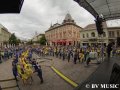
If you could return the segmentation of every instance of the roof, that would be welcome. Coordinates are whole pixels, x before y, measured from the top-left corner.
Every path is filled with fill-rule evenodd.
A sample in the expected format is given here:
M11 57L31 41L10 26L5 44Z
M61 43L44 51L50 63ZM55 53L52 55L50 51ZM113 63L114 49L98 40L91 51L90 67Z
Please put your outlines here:
M65 17L65 19L64 19L62 24L71 23L72 23L76 24L73 19L69 13L67 13Z
M120 27L108 27L108 29L119 29L120 31Z
M56 23L53 25L51 24L50 28L46 31L44 32L46 32L56 29L54 28L58 28L66 25L75 25L75 26L80 28L83 29L83 28L77 25L74 21L69 13L67 13L65 17L65 19L64 19L62 24Z
M96 25L94 24L90 24L88 25L84 28L85 30L90 29L96 29Z
M83 28L74 23L66 23L62 24L56 27L52 28L50 28L46 31L45 32L51 31L57 28L63 27L67 25L73 25L79 28L83 29Z
M41 36L46 34L40 34L35 37Z
M1 23L0 26L0 28L3 28L4 27Z
M60 26L62 24L56 23L52 26L50 27L53 28Z
M103 16L106 20L119 19L120 17L120 0L73 0L75 1L81 6L89 12L95 17L102 14Z
M70 14L68 13L67 13L64 20L67 20L65 21L69 20L73 20Z
M20 13L23 3L24 0L0 0L0 13Z
M83 29L86 30L96 29L96 24L90 24L88 25ZM103 22L103 28L107 28L107 26L106 22Z
M0 29L3 30L8 33L11 34L11 32L9 32L9 30L1 24L0 25Z

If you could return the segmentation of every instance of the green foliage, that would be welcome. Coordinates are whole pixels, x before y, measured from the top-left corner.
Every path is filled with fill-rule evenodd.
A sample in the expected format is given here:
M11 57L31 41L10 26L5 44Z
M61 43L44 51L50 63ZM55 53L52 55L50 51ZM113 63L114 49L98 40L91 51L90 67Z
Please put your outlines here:
M9 39L9 44L12 44L19 45L20 41L21 43L20 39L17 39L17 38L14 33L13 33Z
M40 38L40 44L42 45L46 45L46 40L45 35L41 35L43 36Z
M17 45L22 42L21 41L20 39L17 39Z

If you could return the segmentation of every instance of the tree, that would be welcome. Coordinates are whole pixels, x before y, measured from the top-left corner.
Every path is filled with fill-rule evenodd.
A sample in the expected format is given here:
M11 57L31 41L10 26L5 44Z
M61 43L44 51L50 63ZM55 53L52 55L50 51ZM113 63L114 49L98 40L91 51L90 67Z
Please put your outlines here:
M19 38L18 40L14 33L10 36L9 40L9 44L13 45L11 44L18 45L19 45L20 42L21 44L21 40Z
M17 39L17 45L22 42L21 41L20 39Z
M46 40L45 35L41 35L43 36L40 38L40 44L42 45L46 45Z
M9 44L13 44L17 45L17 38L14 33L13 33L9 39Z

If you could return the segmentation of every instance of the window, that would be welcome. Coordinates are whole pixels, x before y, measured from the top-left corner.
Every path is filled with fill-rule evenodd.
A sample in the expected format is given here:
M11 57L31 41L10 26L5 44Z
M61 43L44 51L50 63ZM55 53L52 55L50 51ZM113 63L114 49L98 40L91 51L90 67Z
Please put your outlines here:
M104 37L106 37L106 33L104 31L103 36Z
M110 31L109 33L109 37L115 37L115 35L114 31Z
M92 37L95 37L95 33L93 31L91 34Z
M120 37L120 32L118 30L117 33L117 37Z
M89 38L89 34L87 33L86 37Z
M114 31L112 31L112 37L115 37Z
M109 37L111 37L111 30L109 33Z
M59 36L60 34L60 38L62 38L62 33L60 31Z
M83 38L85 38L85 35L83 33Z

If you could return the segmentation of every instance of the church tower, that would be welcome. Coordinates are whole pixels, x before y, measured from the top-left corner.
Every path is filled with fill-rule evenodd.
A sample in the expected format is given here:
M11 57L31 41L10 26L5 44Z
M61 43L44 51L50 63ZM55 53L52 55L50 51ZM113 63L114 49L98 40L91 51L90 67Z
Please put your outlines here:
M65 19L64 19L62 24L71 23L77 24L75 22L69 13L67 13L65 17Z

